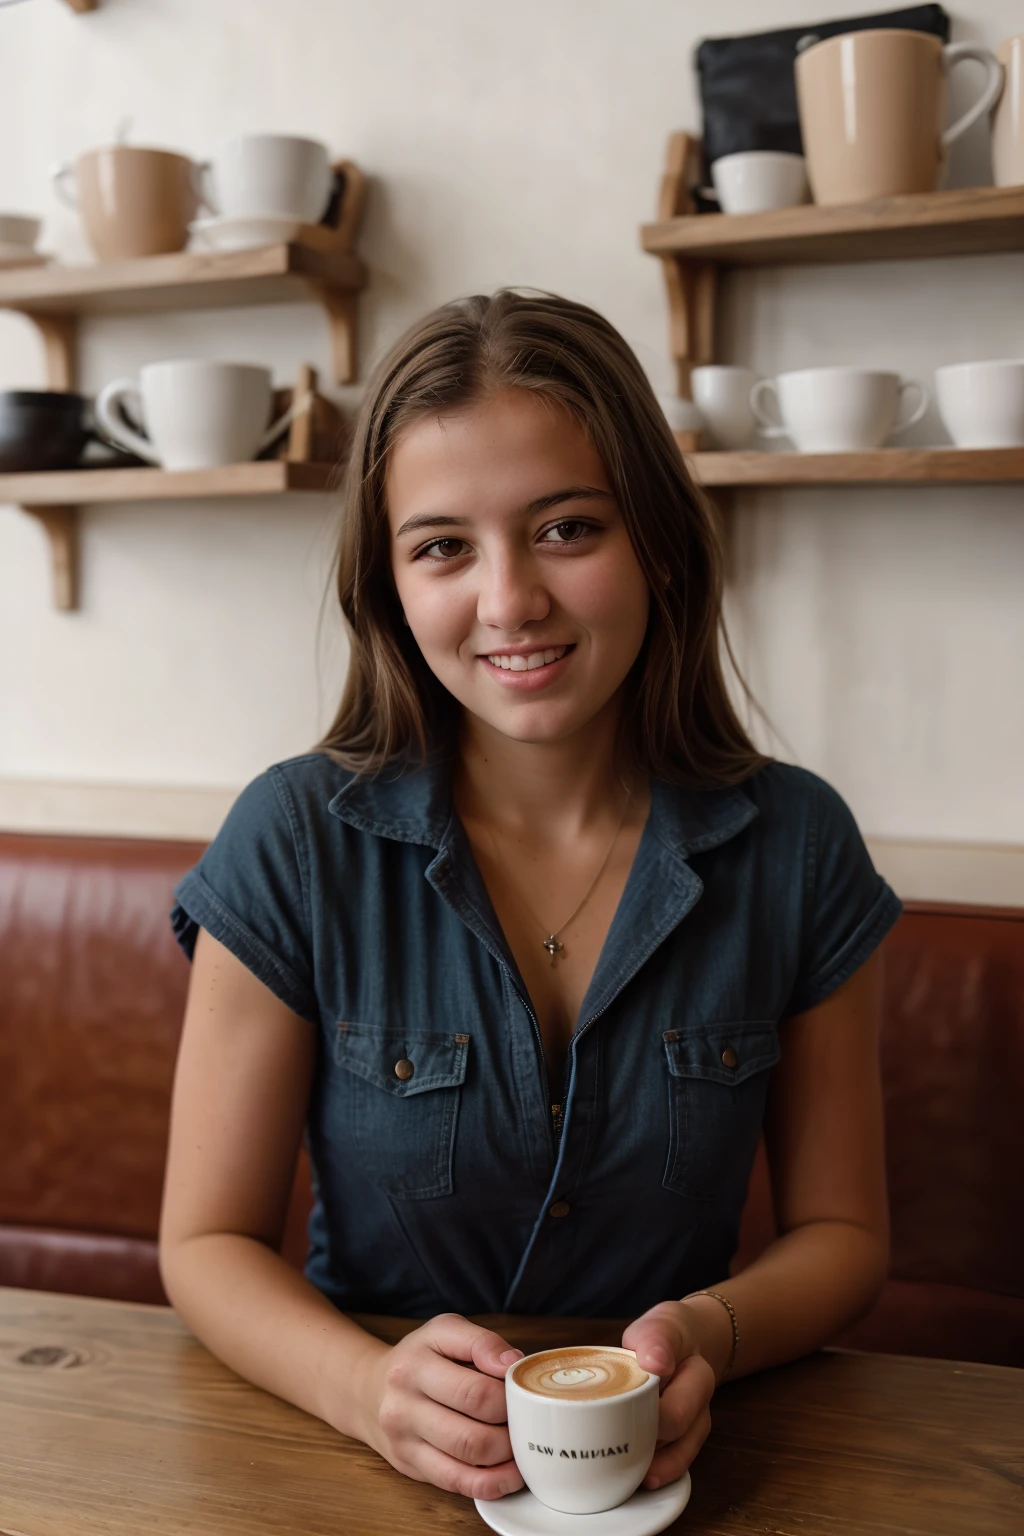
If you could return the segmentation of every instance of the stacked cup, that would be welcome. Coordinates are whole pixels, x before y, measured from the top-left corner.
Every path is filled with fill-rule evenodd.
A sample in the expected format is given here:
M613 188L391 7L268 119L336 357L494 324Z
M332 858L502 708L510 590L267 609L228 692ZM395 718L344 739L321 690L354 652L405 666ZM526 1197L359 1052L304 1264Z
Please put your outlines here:
M192 232L217 249L235 249L293 238L301 225L318 223L326 212L334 186L334 176L325 144L298 136L244 135L226 142L199 170L201 199L213 216L194 222Z

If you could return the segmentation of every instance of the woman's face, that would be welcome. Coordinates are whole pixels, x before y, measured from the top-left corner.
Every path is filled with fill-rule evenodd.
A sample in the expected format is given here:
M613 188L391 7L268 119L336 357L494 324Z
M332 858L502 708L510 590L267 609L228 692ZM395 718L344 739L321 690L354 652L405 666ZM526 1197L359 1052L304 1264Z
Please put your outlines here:
M421 418L402 434L391 453L386 479L393 571L399 598L412 633L433 673L466 710L504 735L526 743L564 740L589 723L612 700L638 655L647 627L649 592L602 461L583 430L565 409L527 390L509 389L455 413Z

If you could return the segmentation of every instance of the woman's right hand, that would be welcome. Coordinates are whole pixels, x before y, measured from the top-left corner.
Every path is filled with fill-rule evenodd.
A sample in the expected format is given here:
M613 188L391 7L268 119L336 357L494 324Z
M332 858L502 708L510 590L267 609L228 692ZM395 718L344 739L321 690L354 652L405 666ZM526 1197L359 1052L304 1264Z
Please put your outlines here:
M512 1347L496 1333L477 1326L458 1314L443 1314L433 1318L386 1351L374 1365L368 1385L366 1441L395 1467L410 1477L471 1498L494 1499L523 1487L522 1477L513 1459L506 1421L505 1370L524 1353Z

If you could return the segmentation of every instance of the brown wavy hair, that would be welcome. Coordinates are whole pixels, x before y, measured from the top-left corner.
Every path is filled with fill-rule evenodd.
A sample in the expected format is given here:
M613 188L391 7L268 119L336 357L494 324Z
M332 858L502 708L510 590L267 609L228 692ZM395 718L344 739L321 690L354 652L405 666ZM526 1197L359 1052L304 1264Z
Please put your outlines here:
M662 410L637 359L619 333L596 311L553 294L503 290L446 304L429 313L405 333L375 369L356 421L343 484L343 514L336 560L336 590L351 641L347 678L337 715L316 748L357 773L375 773L387 764L423 762L440 739L451 741L459 708L428 667L402 615L392 574L384 479L389 455L403 431L422 416L454 411L508 388L529 389L563 406L580 423L603 460L651 595L648 632L625 685L621 743L638 769L674 783L701 786L737 784L766 761L751 742L730 701L723 674L721 647L735 666L722 623L723 564L716 516L691 479Z

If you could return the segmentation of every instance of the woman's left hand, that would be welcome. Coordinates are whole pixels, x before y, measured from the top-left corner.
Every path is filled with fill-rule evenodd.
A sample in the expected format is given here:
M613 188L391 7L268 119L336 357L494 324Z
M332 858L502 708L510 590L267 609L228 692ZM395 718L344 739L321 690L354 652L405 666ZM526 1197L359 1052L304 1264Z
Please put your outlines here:
M666 1301L652 1307L625 1330L622 1346L635 1352L640 1367L662 1378L658 1438L658 1446L642 1486L652 1489L677 1480L688 1468L706 1439L711 1427L709 1405L717 1384L714 1369L700 1351L700 1341L692 1309L680 1302Z

